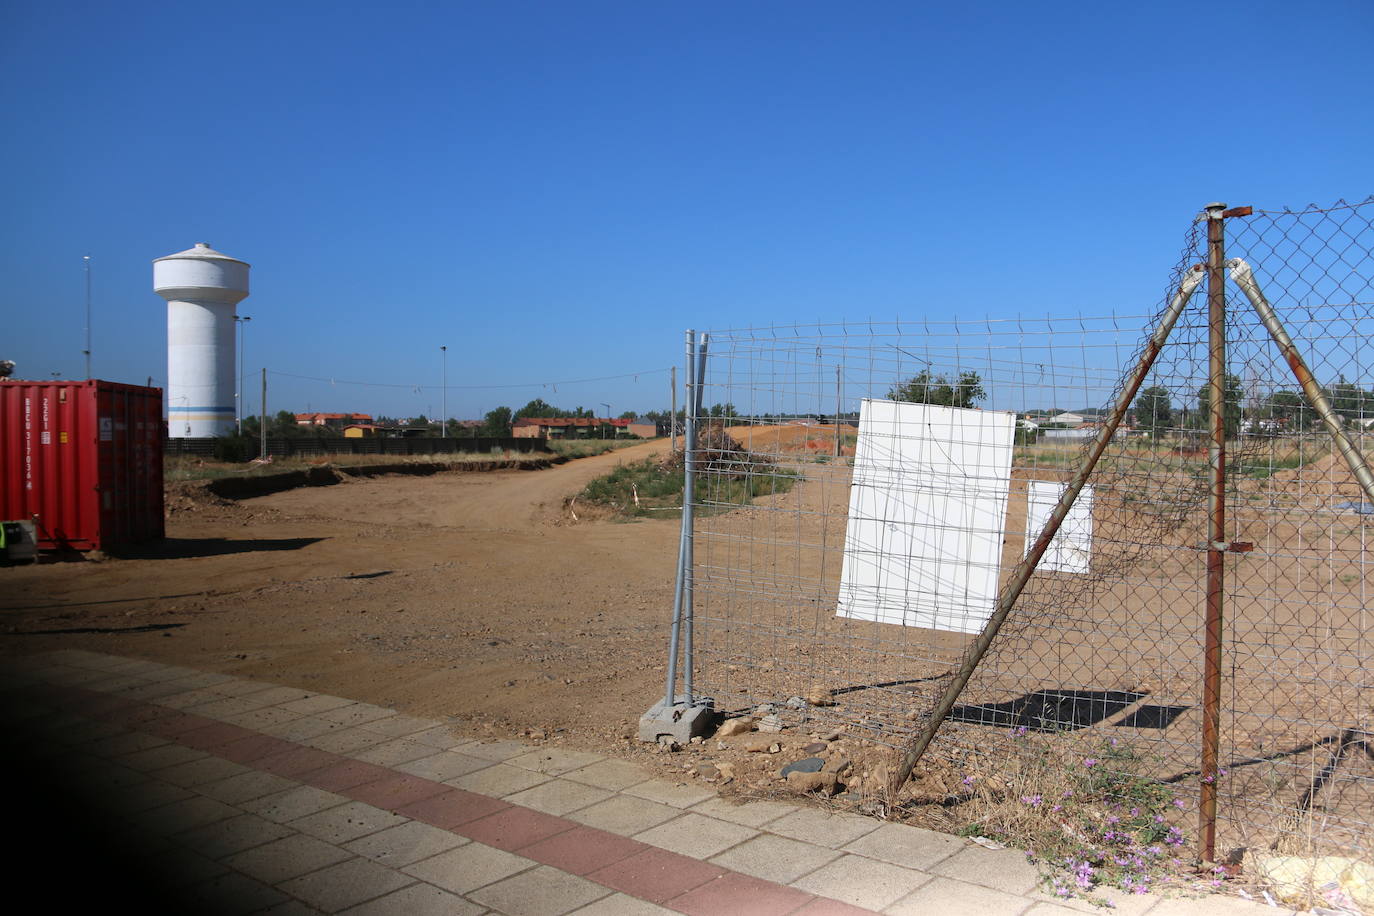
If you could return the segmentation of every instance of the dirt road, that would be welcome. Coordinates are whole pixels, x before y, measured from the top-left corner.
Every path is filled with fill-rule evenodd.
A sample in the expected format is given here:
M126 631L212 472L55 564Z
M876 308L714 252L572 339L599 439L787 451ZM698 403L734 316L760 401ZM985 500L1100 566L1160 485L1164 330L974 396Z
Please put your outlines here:
M385 477L286 492L240 502L182 501L169 518L167 542L132 558L0 569L5 654L61 647L81 647L162 660L342 694L429 715L455 716L471 731L577 733L581 743L598 744L624 733L654 698L666 647L658 644L670 608L677 525L670 521L572 523L563 501L618 464L661 453L667 444L650 443L544 470Z

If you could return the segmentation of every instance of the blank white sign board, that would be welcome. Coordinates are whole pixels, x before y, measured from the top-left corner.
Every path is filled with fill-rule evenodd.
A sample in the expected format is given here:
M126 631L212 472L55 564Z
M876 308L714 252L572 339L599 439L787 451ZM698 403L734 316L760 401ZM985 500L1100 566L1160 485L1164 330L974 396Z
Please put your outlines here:
M1093 526L1092 512L1093 492L1091 485L1085 485L1079 494L1037 567L1037 571L1056 571L1084 574L1090 572ZM1025 551L1028 553L1057 505L1066 485L1050 481L1029 481L1026 539Z
M870 399L864 399L861 406L837 613L841 617L975 634L991 616L996 599L1009 490L1015 420L1014 414Z

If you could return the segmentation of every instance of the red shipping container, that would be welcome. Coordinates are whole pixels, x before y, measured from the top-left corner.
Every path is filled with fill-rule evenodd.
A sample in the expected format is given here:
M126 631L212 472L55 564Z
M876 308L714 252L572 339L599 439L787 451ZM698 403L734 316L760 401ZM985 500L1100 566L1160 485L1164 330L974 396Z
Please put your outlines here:
M36 520L39 549L106 550L164 537L162 389L100 381L0 381L0 520Z

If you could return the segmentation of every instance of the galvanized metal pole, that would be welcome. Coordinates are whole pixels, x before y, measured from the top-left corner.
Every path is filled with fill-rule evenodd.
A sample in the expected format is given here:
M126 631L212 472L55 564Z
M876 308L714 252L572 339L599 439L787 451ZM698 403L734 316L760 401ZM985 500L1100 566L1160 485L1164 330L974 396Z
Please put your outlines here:
M670 450L674 452L677 450L677 370L675 366L671 368L670 391L671 403L670 422Z
M1224 618L1225 553L1226 387L1226 330L1223 203L1207 204L1209 340L1210 481L1203 675L1202 741L1200 774L1199 841L1200 858L1205 862L1215 861L1216 824L1220 739L1221 648Z
M688 493L694 494L694 485L685 484L684 491L683 530L686 543L684 609L686 634L684 652L684 692L688 707L694 703L693 677L694 655L694 511L688 512L690 502L687 498ZM698 338L696 352L697 362L694 379L693 413L701 416L704 393L704 380L709 336L703 332ZM694 422L686 445L686 480L690 481L695 472L696 460L693 453L697 450L697 432Z
M683 611L688 571L688 533L691 524L692 488L692 451L691 444L694 433L693 415L689 409L684 436L684 481L682 515L680 530L678 562L676 575L664 704L668 708L675 704L679 650L682 630ZM693 389L693 375L695 363L695 332L689 329L686 333L686 347L687 369L686 384L689 397Z
M1232 278L1249 300L1280 349L1313 408L1335 440L1337 447L1371 504L1374 504L1374 478L1363 455L1346 434L1342 423L1274 310L1255 281L1251 267L1243 259L1235 258L1226 262Z
M938 732L1029 580L1128 411L1132 402L1184 308L1204 276L1202 267L1196 266L1189 270L1135 367L1127 378L1111 413L1034 543L1014 570L1007 584L999 595L994 612L967 653L960 668L936 705L930 719L905 752L890 786L893 796L902 787Z

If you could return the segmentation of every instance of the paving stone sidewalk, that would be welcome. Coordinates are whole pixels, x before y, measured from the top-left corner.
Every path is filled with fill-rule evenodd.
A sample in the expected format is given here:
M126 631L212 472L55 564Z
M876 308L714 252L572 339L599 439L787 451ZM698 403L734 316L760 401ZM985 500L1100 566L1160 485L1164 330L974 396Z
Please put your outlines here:
M861 913L1046 916L1097 911L1086 903L1053 900L1037 890L1037 874L1019 851L984 849L955 837L868 818L773 802L730 803L703 786L650 779L638 766L592 753L458 738L443 724L339 697L129 658L70 650L8 660L0 677L0 716L8 730L12 873L41 887L49 905L133 902L142 910L203 913L502 914L537 916L680 913L821 916ZM1197 899L1117 895L1117 911L1132 916L1292 913L1221 895Z

